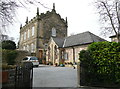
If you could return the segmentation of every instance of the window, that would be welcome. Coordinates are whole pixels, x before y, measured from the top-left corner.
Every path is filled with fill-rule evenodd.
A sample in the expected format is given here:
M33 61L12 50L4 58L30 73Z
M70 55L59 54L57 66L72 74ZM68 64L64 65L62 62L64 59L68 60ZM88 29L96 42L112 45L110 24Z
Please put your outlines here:
M29 45L27 45L27 51L29 51Z
M53 26L52 31L52 36L55 37L56 37L56 30Z
M25 50L25 46L24 45L23 50Z
M21 34L21 41L23 41L23 34Z
M31 52L33 52L33 42L31 45Z
M32 36L34 36L34 35L35 31L34 33L35 30L33 25L32 30Z
M55 44L54 51L54 56L56 60L57 58L57 46Z
M35 52L35 44L32 43L31 46L31 52Z
M64 55L64 59L67 60L68 60L68 53L65 53Z
M30 30L28 28L28 39L30 36Z
M26 32L24 32L24 40L26 40Z
M50 58L50 47L48 47L48 62Z

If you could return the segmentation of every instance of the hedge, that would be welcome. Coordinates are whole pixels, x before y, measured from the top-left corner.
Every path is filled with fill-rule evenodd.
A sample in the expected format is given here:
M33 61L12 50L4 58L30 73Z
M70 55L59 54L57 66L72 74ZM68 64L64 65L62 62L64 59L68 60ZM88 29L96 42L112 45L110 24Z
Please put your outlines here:
M85 78L87 83L92 85L93 84L105 86L111 86L109 85L114 86L114 85L116 86L120 86L120 43L112 42L96 42L89 45L87 50L82 50L79 55L81 63L85 69L86 71L85 70L87 77L88 78Z

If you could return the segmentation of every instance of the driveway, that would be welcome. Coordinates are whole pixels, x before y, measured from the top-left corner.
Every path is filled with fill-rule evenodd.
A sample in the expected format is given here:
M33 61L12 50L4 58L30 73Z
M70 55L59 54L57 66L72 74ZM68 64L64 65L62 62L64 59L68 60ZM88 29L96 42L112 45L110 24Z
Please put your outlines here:
M70 67L57 67L42 65L41 64L38 68L34 68L33 71L33 87L77 87L77 69L74 69Z

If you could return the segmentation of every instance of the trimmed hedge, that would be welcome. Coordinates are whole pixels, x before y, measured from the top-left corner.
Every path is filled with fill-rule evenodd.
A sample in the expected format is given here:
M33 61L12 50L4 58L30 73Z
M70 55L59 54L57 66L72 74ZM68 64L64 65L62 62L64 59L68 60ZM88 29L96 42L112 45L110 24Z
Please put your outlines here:
M95 86L95 85L100 86L108 86L106 87L113 86L119 86L120 88L120 41L119 43L113 42L95 42L97 43L93 43L90 45L89 46L87 50L82 50L79 55L82 67L84 67L86 76L85 80L87 84L89 84Z

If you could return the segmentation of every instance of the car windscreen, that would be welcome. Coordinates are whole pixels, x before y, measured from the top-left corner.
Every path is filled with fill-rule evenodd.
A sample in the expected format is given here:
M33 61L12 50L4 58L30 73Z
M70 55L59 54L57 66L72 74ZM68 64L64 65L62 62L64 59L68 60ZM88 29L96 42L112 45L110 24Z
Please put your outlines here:
M26 58L22 59L24 60L28 60L27 56Z
M38 58L36 57L31 57L30 60L38 60Z

